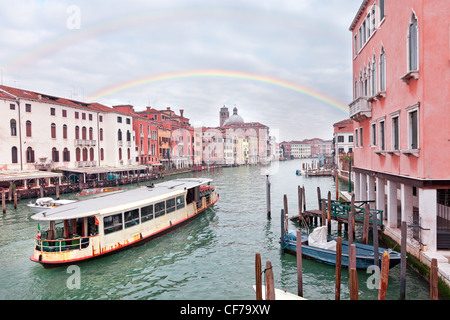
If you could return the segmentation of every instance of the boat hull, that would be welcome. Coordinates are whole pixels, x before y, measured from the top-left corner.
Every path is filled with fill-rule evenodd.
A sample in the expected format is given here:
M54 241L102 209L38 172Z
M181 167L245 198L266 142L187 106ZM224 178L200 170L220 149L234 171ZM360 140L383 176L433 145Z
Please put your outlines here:
M332 250L328 250L316 247L313 247L306 244L302 244L302 257L329 265L334 266L336 265L336 252ZM375 265L373 250L373 246L365 245L357 243L354 243L356 247L356 268L366 270L371 266ZM399 253L390 249L379 248L379 265L381 268L382 255L386 250L390 256L390 263L389 267L392 268L401 262L401 258ZM286 237L285 242L286 246L285 251L290 254L296 255L297 249L295 236L291 234ZM348 241L342 241L342 248L341 265L344 267L348 267L349 263L348 250ZM302 243L307 243L307 235L302 235Z

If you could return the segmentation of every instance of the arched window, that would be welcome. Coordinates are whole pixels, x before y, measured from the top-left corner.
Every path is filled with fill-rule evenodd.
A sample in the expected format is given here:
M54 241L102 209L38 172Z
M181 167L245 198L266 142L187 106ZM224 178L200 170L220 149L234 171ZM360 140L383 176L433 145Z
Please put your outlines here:
M99 136L100 134L99 139L101 141L103 141L103 130L101 127L100 131Z
M94 161L94 148L90 148L90 161Z
M59 152L55 147L53 148L52 149L52 161L55 162L59 162Z
M87 138L87 129L86 127L82 127L82 140L86 140Z
M14 164L18 163L18 152L17 147L13 146L15 147L12 147L11 151L12 159L12 163Z
M83 148L83 161L88 161L88 150L87 148Z
M80 148L76 148L76 160L77 162L81 161L81 152Z
M79 126L76 126L75 129L75 139L80 139L80 131ZM78 159L77 161L79 161Z
M372 70L371 68L372 76L372 96L374 96L377 92L377 85L378 81L377 76L377 65L375 53L373 54L372 65Z
M103 162L104 158L104 150L102 147L100 150L100 160L102 160Z
M64 148L63 153L63 161L66 162L70 162L70 151L66 148Z
M64 124L63 127L63 139L67 139L67 125Z
M123 149L119 148L119 160L122 160L122 150Z
M418 58L418 46L419 48L418 41L418 23L416 15L412 13L408 30L408 64L409 70L407 71L415 71L419 69Z
M32 125L31 121L28 120L26 123L26 136L28 137L32 137Z
M34 150L30 147L28 147L26 151L26 157L27 163L33 163L35 162L34 157Z
M93 140L93 129L91 126L89 129L89 140Z
M130 160L131 153L130 152L130 148L128 148L127 151L127 159Z
M380 91L385 91L386 89L386 56L384 48L382 47L380 56L380 60L379 64L380 68L379 73L380 71Z
M51 138L54 139L56 138L56 125L57 124L53 123L51 125Z
M122 141L122 132L120 128L118 131L118 140L121 141Z
M17 126L16 121L15 119L11 119L10 122L11 136L17 136Z
M130 142L131 140L131 134L129 130L127 130L127 141Z

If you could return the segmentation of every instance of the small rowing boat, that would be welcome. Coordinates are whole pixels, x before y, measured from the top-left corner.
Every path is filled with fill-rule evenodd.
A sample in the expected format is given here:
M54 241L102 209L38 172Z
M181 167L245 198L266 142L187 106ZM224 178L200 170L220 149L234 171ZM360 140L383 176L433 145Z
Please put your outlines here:
M35 202L35 203L30 202L30 203L26 205L35 213L36 213L48 210L52 208L58 207L64 205L65 205L69 204L77 201L73 200L56 200L50 197L45 197L43 198L38 198Z
M336 242L331 239L326 239L326 226L317 228L310 234L312 235L302 234L302 256L308 259L313 260L330 265L336 265ZM366 269L370 266L375 265L374 254L374 248L373 246L354 243L356 248L356 269ZM297 249L296 240L297 242L296 231L291 231L285 235L285 252L296 255ZM381 264L383 252L388 251L390 258L390 263L389 267L392 268L401 262L401 254L390 249L379 248L379 262ZM349 251L349 246L347 241L342 241L342 266L348 267L349 261L348 255ZM325 234L325 241L319 239Z

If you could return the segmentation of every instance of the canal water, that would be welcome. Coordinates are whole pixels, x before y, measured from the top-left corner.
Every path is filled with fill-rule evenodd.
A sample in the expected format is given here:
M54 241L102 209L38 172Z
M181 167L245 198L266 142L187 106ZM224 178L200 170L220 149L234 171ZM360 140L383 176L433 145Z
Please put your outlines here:
M40 265L30 261L38 224L30 219L32 213L26 206L28 200L20 201L16 211L11 204L7 204L7 213L0 217L0 299L57 299L80 300L102 299L205 300L256 299L252 287L255 277L254 261L256 253L261 253L263 268L268 260L272 262L276 287L293 293L297 292L296 257L287 254L283 256L280 251L280 212L283 206L283 195L287 194L290 216L298 213L297 194L297 185L306 186L307 209L317 209L317 185L321 188L323 196L330 191L335 195L335 181L329 177L309 177L296 176L295 171L301 168L303 160L281 162L270 178L272 185L272 219L267 219L266 208L265 177L258 166L224 168L214 172L191 173L165 178L172 179L180 177L205 176L213 178L220 195L219 201L193 222L169 234L140 246L92 261L78 264L79 284L73 280L73 269L63 268L45 269ZM318 300L334 300L335 268L305 259L303 263L304 298ZM408 267L407 272L407 299L424 300L429 298L429 284ZM363 300L377 300L377 290L373 289L369 278L373 274L358 270L359 298ZM395 300L399 298L400 270L399 265L390 270L387 299ZM348 272L343 268L342 276L341 299L349 299ZM357 230L357 240L362 240L360 226ZM337 237L337 225L333 224L333 233ZM65 194L61 198L72 199L73 195ZM340 184L340 190L349 188L344 184ZM136 185L128 185L126 189L136 188ZM290 229L296 229L295 225L290 222Z

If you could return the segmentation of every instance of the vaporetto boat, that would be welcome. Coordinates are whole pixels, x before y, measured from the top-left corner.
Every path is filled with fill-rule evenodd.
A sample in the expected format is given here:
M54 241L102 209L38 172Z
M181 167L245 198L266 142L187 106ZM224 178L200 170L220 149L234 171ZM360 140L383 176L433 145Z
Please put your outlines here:
M107 255L158 237L186 224L197 217L208 208L218 201L219 196L215 187L210 186L212 179L198 178L186 178L173 180L116 194L76 202L35 214L31 218L38 221L38 233L35 240L34 254L29 258L33 261L40 263L45 267L52 267L73 264L83 261ZM41 224L48 224L46 231L40 232Z

